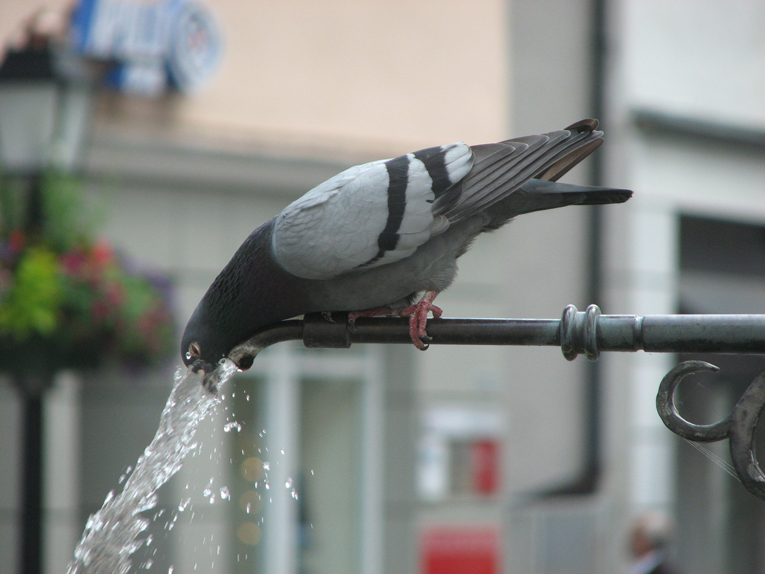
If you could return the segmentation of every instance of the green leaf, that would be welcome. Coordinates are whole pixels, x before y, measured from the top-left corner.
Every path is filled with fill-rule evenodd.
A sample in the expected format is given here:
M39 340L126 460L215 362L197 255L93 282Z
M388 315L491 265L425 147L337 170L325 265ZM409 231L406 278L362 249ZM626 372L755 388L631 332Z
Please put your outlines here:
M27 339L33 332L44 336L52 334L56 329L62 292L58 266L55 254L45 247L40 246L28 249L19 262L14 283L0 303L0 332L12 334L16 339Z

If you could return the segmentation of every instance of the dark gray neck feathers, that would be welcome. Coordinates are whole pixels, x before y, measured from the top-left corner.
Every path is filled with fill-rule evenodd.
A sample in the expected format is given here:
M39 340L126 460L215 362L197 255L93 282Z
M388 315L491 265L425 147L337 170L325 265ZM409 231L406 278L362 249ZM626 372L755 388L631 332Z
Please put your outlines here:
M213 364L228 354L232 348L249 337L260 328L272 323L310 311L303 281L289 274L275 263L272 253L271 242L273 219L257 229L248 237L214 281L199 304L187 326L183 339L182 354L186 352L190 343L195 340L200 343L203 359Z

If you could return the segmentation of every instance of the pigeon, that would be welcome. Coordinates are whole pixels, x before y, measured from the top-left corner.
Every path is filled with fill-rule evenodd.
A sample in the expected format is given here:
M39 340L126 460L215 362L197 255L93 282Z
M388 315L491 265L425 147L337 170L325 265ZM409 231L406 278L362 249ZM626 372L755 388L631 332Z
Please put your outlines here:
M556 183L558 179L603 143L597 120L585 119L559 131L516 138L495 143L471 146L461 142L424 149L391 159L376 161L352 167L315 187L249 235L211 285L190 318L182 338L181 352L184 363L194 371L209 373L236 346L267 325L308 313L349 312L351 323L359 316L389 314L409 316L411 341L420 349L426 348L426 324L428 312L439 318L441 310L433 304L434 297L452 283L457 273L457 260L481 233L497 229L518 215L571 205L619 204L631 198L631 190Z

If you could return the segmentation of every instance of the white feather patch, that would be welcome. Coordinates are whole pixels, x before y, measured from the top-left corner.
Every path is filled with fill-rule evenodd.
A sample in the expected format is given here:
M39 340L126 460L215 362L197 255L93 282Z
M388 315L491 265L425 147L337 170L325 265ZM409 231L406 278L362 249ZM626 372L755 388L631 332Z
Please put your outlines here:
M388 174L383 162L374 162L351 168L321 184L285 208L276 218L272 240L272 244L276 260L285 270L299 277L318 279L333 277L364 263L374 257L378 250L377 241L380 232L384 229L388 217L387 200Z
M444 161L450 180L453 184L459 182L465 177L472 167L473 161L473 154L469 146L461 141L447 146L442 146L444 150L447 150L445 154Z

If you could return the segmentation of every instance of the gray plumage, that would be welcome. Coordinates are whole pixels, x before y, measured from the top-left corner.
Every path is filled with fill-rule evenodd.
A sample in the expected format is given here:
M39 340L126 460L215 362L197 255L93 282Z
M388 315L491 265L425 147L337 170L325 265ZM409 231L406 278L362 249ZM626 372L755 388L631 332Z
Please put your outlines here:
M357 311L378 307L402 308L412 303L420 291L444 291L457 276L457 260L481 232L497 229L517 215L571 205L621 203L632 195L626 190L554 183L604 142L596 120L582 120L564 130L471 147L461 143L425 149L408 155L353 167L311 190L249 236L207 291L185 329L181 351L185 363L207 371L237 345L263 326L301 314L322 311Z

